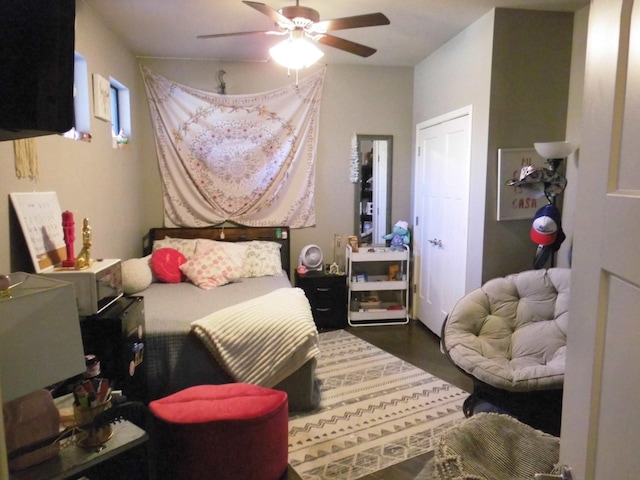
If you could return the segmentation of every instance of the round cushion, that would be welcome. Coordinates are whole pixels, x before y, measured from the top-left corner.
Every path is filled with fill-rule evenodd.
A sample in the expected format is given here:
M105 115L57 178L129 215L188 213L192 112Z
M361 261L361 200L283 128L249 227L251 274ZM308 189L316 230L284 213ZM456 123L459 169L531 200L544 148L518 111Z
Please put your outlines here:
M161 444L161 462L167 462L159 468L168 478L185 479L209 478L219 480L255 479L278 480L288 467L288 400L285 392L243 383L232 383L221 385L202 385L188 388L169 396L150 402L149 408L156 419L158 438Z
M185 280L186 277L179 267L187 261L187 259L184 254L173 248L160 248L152 253L151 260L151 268L153 273L159 281L167 283L179 283Z
M121 271L123 291L126 295L134 294L142 291L149 287L152 282L152 272L149 264L149 260L148 256L143 258L133 258L125 260L121 264Z
M532 270L489 280L479 288L470 292L457 302L449 314L443 329L443 345L453 362L467 373L491 386L513 392L525 392L563 388L568 320L570 269L552 268L547 270Z

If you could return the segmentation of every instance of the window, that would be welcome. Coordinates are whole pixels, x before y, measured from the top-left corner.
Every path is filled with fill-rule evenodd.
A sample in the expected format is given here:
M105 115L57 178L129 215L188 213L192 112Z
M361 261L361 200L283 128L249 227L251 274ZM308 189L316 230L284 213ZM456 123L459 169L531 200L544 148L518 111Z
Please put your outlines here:
M118 89L111 83L110 90L111 114L112 133L115 137L120 131L119 108L119 93Z
M112 134L115 139L114 148L122 147L123 145L128 143L131 136L130 96L129 89L123 84L114 78L110 76L110 92Z
M89 95L89 85L86 59L78 53L74 51L74 125L72 129L64 134L64 137L79 140L90 141L90 118Z

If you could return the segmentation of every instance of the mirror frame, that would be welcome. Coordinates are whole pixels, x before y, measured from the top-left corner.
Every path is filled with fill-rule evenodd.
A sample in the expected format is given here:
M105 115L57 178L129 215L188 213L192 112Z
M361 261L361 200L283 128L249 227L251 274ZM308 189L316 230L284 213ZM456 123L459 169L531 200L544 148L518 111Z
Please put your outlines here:
M358 180L355 184L354 207L354 230L360 243L360 224L361 218L360 209L362 185L362 161L364 153L362 146L363 142L383 141L387 141L387 163L386 196L387 200L386 209L386 221L385 230L388 234L391 230L391 201L392 187L393 143L393 135L360 134L356 134L358 157ZM377 244L373 240L371 244Z

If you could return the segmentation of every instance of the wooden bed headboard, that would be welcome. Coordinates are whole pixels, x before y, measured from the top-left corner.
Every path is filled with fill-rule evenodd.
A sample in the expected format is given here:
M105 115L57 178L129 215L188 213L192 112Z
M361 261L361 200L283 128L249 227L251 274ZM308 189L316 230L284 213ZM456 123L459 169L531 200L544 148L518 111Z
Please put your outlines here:
M280 252L283 270L290 276L290 234L289 227L255 227L233 226L213 226L211 227L179 227L175 228L163 227L151 228L143 241L143 245L144 255L149 255L152 251L153 242L168 237L174 238L195 239L200 238L219 241L231 241L231 242L256 240L271 241L281 244L281 248ZM220 238L223 231L225 238Z

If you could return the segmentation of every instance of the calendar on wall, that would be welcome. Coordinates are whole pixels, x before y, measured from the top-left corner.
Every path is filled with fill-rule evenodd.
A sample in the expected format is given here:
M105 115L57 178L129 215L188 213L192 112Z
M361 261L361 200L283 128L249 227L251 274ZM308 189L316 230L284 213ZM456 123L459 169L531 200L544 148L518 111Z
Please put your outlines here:
M62 225L62 214L56 192L21 192L17 193L10 193L10 197L24 235L36 273L40 273L57 265L66 259L66 248Z

